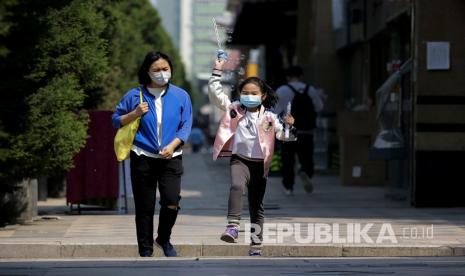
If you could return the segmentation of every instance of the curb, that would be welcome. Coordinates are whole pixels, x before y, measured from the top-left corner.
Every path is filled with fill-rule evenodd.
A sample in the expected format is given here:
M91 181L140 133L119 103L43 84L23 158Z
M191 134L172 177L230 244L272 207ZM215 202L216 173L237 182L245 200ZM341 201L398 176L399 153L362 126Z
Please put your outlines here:
M405 246L365 246L361 245L355 246L333 245L265 245L263 248L263 256L266 257L442 257L465 256L465 245L451 246L427 246L423 245ZM29 259L42 258L49 259L72 258L129 258L138 257L137 249L137 245L133 244L109 244L83 243L75 244L56 242L51 243L38 243L34 244L20 243L8 243L0 244L0 259ZM244 256L248 255L249 245L199 244L175 244L179 257L223 257ZM154 257L161 257L163 256L160 250L154 249Z

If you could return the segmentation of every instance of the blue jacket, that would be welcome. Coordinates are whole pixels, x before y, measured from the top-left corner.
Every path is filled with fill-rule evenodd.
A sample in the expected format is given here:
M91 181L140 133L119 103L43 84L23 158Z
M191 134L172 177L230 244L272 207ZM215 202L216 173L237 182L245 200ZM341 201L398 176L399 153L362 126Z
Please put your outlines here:
M157 130L157 118L154 99L156 98L146 90L143 86L134 88L128 91L116 107L116 109L112 116L112 123L115 128L121 128L121 116L133 111L140 103L139 91L142 89L143 101L148 103L149 111L142 116L137 134L136 135L133 144L142 149L154 154L156 154L176 138L179 138L184 144L188 139L192 125L192 106L190 98L187 92L173 84L169 84L166 91L162 97L162 131L161 144L159 145Z

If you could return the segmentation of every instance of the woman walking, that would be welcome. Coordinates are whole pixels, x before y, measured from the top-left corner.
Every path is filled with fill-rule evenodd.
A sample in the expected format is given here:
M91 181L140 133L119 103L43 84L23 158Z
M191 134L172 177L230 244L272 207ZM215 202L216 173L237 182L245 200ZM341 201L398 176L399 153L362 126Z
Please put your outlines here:
M179 208L181 177L183 173L182 156L182 146L188 139L192 125L192 105L188 93L170 82L173 69L172 62L168 56L160 52L150 52L146 56L138 72L139 86L128 91L118 104L112 118L113 125L118 128L127 124L141 116L139 128L135 137L130 155L131 173L131 179L135 205L137 238L140 257L149 257L153 255L154 238L153 233L153 219L156 201L156 193L157 185L160 195L160 206L158 229L158 236L155 240L155 244L163 250L165 256L170 257L178 256L170 240L171 232L176 220Z

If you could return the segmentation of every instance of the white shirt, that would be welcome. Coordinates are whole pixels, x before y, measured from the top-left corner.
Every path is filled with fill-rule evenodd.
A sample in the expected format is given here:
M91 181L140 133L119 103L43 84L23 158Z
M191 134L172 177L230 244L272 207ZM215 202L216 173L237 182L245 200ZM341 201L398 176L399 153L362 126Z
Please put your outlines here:
M292 102L295 95L293 91L286 85L281 85L276 91L279 99L278 103L274 109L274 112L279 115L284 111L285 113L288 102ZM308 89L308 94L311 98L313 103L315 112L319 112L323 110L324 104L322 99L318 92L314 87L310 86L309 91ZM302 82L298 81L293 81L288 84L294 87L298 92L302 92L305 90L306 84Z
M157 139L159 143L159 145L161 144L162 126L162 96L165 92L165 89L159 88L147 88L149 92L149 93L153 95L155 99L154 102L156 111L157 119Z
M157 139L160 147L161 144L162 132L162 97L166 91L166 89L162 88L151 88L147 87L148 92L154 96L154 102L156 111L157 121ZM138 155L144 155L150 157L157 158L161 158L161 155L148 152L134 145L132 147L132 151L133 151ZM175 157L182 154L182 151L183 150L179 149L174 152L172 157Z
M264 159L260 144L259 142L258 129L257 127L259 119L259 111L254 112L246 112L239 122L235 133L233 146L232 150L232 154L237 154L248 158L257 159Z

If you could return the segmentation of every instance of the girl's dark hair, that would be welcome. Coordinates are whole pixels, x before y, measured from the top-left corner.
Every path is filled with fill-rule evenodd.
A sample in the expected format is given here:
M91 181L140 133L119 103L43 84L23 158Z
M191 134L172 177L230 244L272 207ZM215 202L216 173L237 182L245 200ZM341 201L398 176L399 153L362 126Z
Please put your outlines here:
M146 55L142 64L138 72L138 76L139 82L142 85L146 85L151 83L151 80L149 74L148 76L148 72L152 63L160 59L163 59L167 61L169 65L171 70L171 74L173 74L173 66L169 56L163 53L158 51L153 51L155 52L150 52Z
M262 93L266 95L266 97L262 104L266 109L272 108L276 105L278 101L278 97L275 91L268 85L264 81L257 77L249 77L240 83L238 88L239 95L245 85L247 84L252 83L258 86L262 92Z

